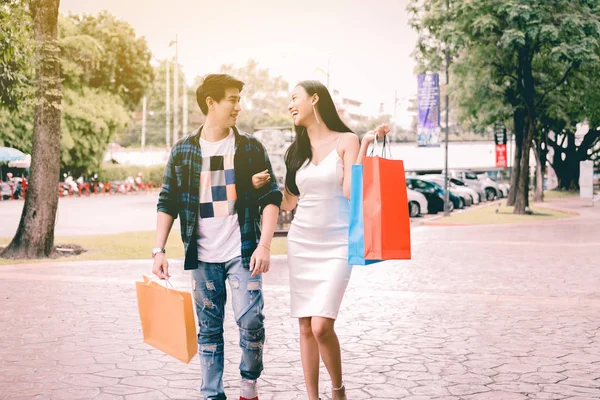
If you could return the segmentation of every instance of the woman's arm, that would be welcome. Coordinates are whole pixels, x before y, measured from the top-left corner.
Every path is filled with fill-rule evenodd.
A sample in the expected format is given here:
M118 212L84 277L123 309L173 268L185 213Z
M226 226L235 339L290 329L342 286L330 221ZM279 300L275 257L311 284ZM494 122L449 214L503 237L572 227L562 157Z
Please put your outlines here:
M357 136L353 134L348 134L343 137L343 143L342 147L343 151L344 170L343 185L344 196L349 199L351 190L352 165L362 165L363 160L367 153L369 145L374 141L376 137L383 139L390 131L389 127L383 123L374 130L369 132L363 136L363 141L359 144L359 140Z
M346 133L342 139L341 144L342 158L344 166L343 183L343 188L344 196L349 199L350 197L352 170L352 166L360 160L361 164L363 155L361 155L363 150L356 135L351 133ZM366 153L367 144L364 151Z
M285 211L291 211L295 209L297 205L298 201L298 197L290 193L286 187L283 192L283 200L281 205L281 209Z
M298 197L289 192L286 187L282 194L283 194L283 197L280 209L286 211L291 211L297 207ZM252 178L252 184L255 189L259 189L271 182L271 178L268 169L264 171L256 174Z

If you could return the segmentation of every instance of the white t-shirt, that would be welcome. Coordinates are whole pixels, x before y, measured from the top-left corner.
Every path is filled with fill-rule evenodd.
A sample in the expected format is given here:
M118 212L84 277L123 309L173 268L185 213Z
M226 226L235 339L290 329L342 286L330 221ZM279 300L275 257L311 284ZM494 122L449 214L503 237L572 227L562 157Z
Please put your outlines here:
M236 192L234 166L235 142L235 136L232 129L229 135L224 139L218 142L209 142L200 138L201 149L203 158L200 182L200 199L197 228L198 259L203 262L214 263L220 263L228 261L241 255L241 235L236 208L237 197Z

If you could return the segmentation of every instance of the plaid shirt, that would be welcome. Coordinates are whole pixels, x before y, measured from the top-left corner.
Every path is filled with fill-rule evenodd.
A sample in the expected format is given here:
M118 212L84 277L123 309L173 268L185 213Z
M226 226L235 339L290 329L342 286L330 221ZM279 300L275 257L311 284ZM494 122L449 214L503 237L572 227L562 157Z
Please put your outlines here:
M241 234L241 250L243 266L249 268L250 259L260 240L260 218L265 207L270 204L280 207L282 198L268 155L264 147L255 137L239 131L234 126L235 143L234 168L235 172L237 201L236 206ZM164 174L157 207L158 212L164 212L175 218L180 217L181 235L185 250L184 269L196 269L198 257L197 252L196 229L199 209L200 177L202 169L202 157L199 139L202 126L186 137L177 142L172 149ZM251 181L253 174L269 169L271 177L270 183L259 189L254 188Z

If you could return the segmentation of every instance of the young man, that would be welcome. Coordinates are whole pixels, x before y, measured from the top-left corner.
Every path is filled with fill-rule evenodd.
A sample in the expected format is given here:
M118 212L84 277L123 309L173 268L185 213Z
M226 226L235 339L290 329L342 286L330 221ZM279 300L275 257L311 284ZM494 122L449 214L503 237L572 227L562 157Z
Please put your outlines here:
M225 280L229 280L233 309L240 333L241 361L241 400L258 400L256 381L263 370L262 353L265 336L261 274L269 270L271 241L274 233L282 197L265 148L256 138L238 131L235 125L240 108L240 96L244 83L228 75L216 74L206 76L196 93L199 106L206 117L205 124L174 145L164 173L162 188L158 202L157 232L155 246L152 252L154 260L153 273L163 280L170 276L164 247L175 218L179 215L185 252L185 270L192 270L192 286L199 325L198 343L202 367L201 393L205 400L226 399L222 380L224 361L223 327L226 298ZM260 189L254 189L252 182L253 175L265 170L269 171L270 183ZM262 214L262 236L260 227Z

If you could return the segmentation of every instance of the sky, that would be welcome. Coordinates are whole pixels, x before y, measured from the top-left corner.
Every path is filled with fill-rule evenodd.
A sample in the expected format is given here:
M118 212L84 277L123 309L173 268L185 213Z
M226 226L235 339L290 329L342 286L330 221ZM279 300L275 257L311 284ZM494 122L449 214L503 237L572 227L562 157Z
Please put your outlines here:
M411 55L416 43L417 35L408 24L407 0L306 0L293 2L288 0L211 0L60 0L60 13L94 14L104 9L131 24L138 35L145 37L156 60L174 56L174 47L169 47L169 42L178 37L179 59L190 85L196 76L218 71L221 64L245 65L248 59L257 60L261 68L268 68L272 76L281 75L292 85L303 79L318 79L326 83L326 72L329 67L330 89L338 89L343 96L363 102L366 111L375 115L383 101L385 113L392 114L395 90L398 96L397 119L400 125L410 125L410 117L406 110L409 98L416 95L417 82L414 72L415 63Z

